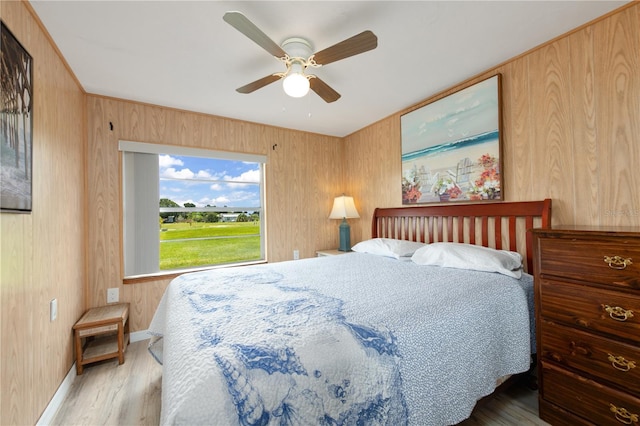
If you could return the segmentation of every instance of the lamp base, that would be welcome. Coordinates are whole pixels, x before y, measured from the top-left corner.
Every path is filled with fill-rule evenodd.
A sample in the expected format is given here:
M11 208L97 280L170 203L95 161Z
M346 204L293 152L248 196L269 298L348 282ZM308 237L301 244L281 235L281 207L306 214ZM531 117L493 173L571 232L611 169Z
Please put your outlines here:
M350 236L350 227L345 218L343 220L339 226L340 245L338 250L346 252L351 251Z

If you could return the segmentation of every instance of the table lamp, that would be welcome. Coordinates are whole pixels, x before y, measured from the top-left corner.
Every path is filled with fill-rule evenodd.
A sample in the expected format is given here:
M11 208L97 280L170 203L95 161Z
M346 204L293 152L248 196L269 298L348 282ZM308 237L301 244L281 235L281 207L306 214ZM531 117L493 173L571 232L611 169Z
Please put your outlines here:
M335 198L332 210L329 217L331 219L343 219L339 227L340 242L339 251L350 251L351 244L350 243L350 227L346 220L349 218L360 218L354 204L353 197L343 195Z

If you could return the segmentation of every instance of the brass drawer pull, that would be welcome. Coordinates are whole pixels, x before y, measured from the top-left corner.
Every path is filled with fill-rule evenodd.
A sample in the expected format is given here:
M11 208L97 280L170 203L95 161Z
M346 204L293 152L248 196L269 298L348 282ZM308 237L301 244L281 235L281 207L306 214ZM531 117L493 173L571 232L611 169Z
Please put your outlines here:
M610 408L611 412L615 413L615 419L624 424L629 424L636 423L640 420L638 414L634 414L629 412L624 408L621 407L619 408L614 405L610 403Z
M630 318L634 317L632 310L627 310L621 307L612 307L608 305L603 305L604 310L608 313L611 318L617 321L625 321Z
M620 356L615 356L611 354L608 354L608 360L611 362L612 366L618 370L625 372L631 369L636 367L635 361L627 361L624 357Z
M632 258L625 258L615 255L617 256L604 256L604 262L608 264L611 269L624 270L627 266L632 264Z

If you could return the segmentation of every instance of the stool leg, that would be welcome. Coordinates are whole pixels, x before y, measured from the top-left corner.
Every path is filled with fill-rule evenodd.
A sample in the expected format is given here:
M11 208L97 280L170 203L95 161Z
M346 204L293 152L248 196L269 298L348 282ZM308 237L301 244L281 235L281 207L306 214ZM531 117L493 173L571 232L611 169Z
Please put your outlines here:
M82 346L81 337L79 336L79 332L77 329L75 332L75 336L76 358L76 363L77 375L82 375L83 373L82 356Z
M122 322L118 322L118 355L119 365L123 364L124 362L124 328Z

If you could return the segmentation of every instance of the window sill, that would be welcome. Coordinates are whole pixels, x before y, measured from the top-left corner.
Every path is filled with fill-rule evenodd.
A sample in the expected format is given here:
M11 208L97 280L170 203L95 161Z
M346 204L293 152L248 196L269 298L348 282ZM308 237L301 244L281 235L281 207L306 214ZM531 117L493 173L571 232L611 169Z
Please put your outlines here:
M197 272L216 269L245 266L268 263L266 260L259 260L255 261L236 263L212 266L175 270L150 274L139 275L126 277L123 278L123 284L136 284L154 281L166 280L170 280L186 273Z

